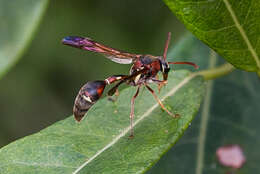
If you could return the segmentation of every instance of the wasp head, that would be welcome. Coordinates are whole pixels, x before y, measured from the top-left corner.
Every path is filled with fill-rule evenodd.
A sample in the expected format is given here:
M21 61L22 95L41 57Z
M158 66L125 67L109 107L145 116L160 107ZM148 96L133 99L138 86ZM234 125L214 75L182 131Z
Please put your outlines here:
M163 59L160 59L160 61L161 71L163 75L163 79L166 80L167 80L168 76L168 72L170 71L170 67L168 63L168 62Z

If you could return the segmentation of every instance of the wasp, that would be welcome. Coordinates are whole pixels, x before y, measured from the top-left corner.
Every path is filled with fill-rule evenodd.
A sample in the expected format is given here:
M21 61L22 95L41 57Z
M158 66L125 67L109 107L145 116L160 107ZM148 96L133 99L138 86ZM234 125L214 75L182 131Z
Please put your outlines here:
M112 96L118 92L118 88L121 84L125 83L131 86L137 87L136 93L134 95L131 100L130 123L130 137L133 137L134 133L133 129L134 111L134 106L135 100L139 93L141 87L144 86L148 89L163 110L167 112L171 116L175 118L179 114L174 114L169 111L163 104L157 96L154 91L149 85L150 83L154 83L158 84L158 91L163 86L167 84L168 73L170 70L170 64L186 64L191 65L196 68L199 66L191 62L169 62L166 60L168 48L171 36L171 34L169 31L165 46L163 56L155 56L147 54L146 55L140 54L133 54L118 50L104 45L93 40L89 38L84 37L72 36L65 37L62 41L63 44L85 50L102 54L110 60L120 64L132 64L130 70L129 75L114 75L109 77L104 80L90 81L85 84L79 91L78 95L76 97L73 109L74 118L79 122L80 122L89 109L100 99L106 86L111 84L116 83L108 92L108 96ZM162 73L163 79L159 81L158 74L160 72Z

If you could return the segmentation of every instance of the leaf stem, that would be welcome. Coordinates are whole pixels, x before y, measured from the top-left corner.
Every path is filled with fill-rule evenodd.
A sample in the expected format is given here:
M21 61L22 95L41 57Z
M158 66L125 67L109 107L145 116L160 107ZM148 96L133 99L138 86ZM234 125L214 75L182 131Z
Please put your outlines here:
M230 73L235 69L231 64L227 63L224 64L219 66L215 68L207 69L209 70L204 70L197 72L193 73L196 75L201 75L203 76L205 80L210 80L215 79L219 77L221 77Z

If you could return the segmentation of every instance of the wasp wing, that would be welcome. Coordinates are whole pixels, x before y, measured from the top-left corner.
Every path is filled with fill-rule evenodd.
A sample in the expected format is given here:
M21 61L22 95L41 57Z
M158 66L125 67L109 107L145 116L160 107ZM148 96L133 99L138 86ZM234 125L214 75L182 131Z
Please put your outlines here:
M129 64L136 60L136 59L140 58L141 55L133 54L128 53L111 48L99 43L92 40L88 38L73 36L67 36L69 37L65 37L62 41L63 44L89 51L103 54L104 56L117 63L124 64Z

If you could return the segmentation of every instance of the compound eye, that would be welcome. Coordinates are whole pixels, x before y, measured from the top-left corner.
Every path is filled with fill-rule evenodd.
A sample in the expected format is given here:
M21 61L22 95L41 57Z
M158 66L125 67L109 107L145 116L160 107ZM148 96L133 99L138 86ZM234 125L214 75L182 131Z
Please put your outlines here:
M167 66L164 70L164 73L168 73L170 70L169 66L168 68Z
M170 69L169 65L166 61L162 60L160 60L161 66L161 71L166 74L170 71Z
M164 73L168 73L170 70L169 64L165 62L164 62L162 66L163 66L163 71Z

